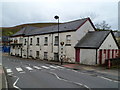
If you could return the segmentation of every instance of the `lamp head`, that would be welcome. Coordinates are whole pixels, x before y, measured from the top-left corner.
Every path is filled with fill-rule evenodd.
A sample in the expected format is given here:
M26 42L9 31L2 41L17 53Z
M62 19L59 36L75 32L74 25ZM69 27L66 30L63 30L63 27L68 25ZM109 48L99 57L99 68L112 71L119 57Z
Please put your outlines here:
M57 15L53 18L58 19L59 19L59 15L58 17Z

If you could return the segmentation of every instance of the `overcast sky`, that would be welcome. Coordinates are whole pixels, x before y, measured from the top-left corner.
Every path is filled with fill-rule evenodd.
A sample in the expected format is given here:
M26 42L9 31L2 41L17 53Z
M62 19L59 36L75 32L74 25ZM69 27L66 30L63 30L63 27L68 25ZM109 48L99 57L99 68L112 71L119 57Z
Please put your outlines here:
M119 0L82 0L2 0L4 1L0 1L0 9L1 7L2 16L0 16L2 19L0 26L6 27L10 27L22 24L29 23L33 23L50 22L56 22L56 20L54 18L55 15L58 15L60 18L60 22L66 22L82 18L89 17L91 18L94 24L99 23L100 23L104 20L111 26L113 30L117 30L118 28L118 2Z

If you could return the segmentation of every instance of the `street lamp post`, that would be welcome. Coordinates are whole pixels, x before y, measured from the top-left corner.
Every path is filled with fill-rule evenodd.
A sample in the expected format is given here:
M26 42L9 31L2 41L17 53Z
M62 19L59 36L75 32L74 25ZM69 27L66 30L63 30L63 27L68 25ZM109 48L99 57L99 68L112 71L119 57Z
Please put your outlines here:
M59 59L59 16L56 15L54 18L58 20L58 61Z

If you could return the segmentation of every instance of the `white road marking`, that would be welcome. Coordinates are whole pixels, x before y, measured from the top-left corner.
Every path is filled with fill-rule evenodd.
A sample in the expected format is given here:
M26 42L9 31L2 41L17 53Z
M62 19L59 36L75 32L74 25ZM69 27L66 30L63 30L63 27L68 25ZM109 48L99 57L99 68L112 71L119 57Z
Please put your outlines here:
M12 70L10 69L6 69L7 73L12 73Z
M88 86L77 82L67 80L59 77L56 73L51 72L47 72L54 75L58 80L62 80L66 82L73 83L77 85L79 85L89 89L90 90L91 90Z
M19 89L17 90L22 90L17 86L16 85L17 81L18 83L19 77L15 76L12 77L17 77L16 81L13 83L13 87Z
M36 69L43 69L37 66L32 66Z
M51 65L49 66L56 69L57 68L59 68Z
M57 66L59 68L63 68L65 67Z
M24 67L29 70L34 70L30 67Z
M51 69L49 67L45 66L41 66L41 67L47 69Z
M19 67L20 68L16 68L17 71L19 72L23 72L23 69Z
M109 81L113 81L113 80L100 76L97 77L99 77Z

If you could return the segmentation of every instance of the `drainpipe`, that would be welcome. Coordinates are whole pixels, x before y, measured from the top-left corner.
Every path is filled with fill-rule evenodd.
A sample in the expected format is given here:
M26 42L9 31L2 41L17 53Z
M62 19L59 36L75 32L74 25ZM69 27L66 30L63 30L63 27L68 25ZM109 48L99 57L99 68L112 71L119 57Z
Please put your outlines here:
M28 35L27 46L27 59L28 59L29 47L29 37Z
M96 49L96 65L97 63L97 56L98 54L97 53L98 49Z

